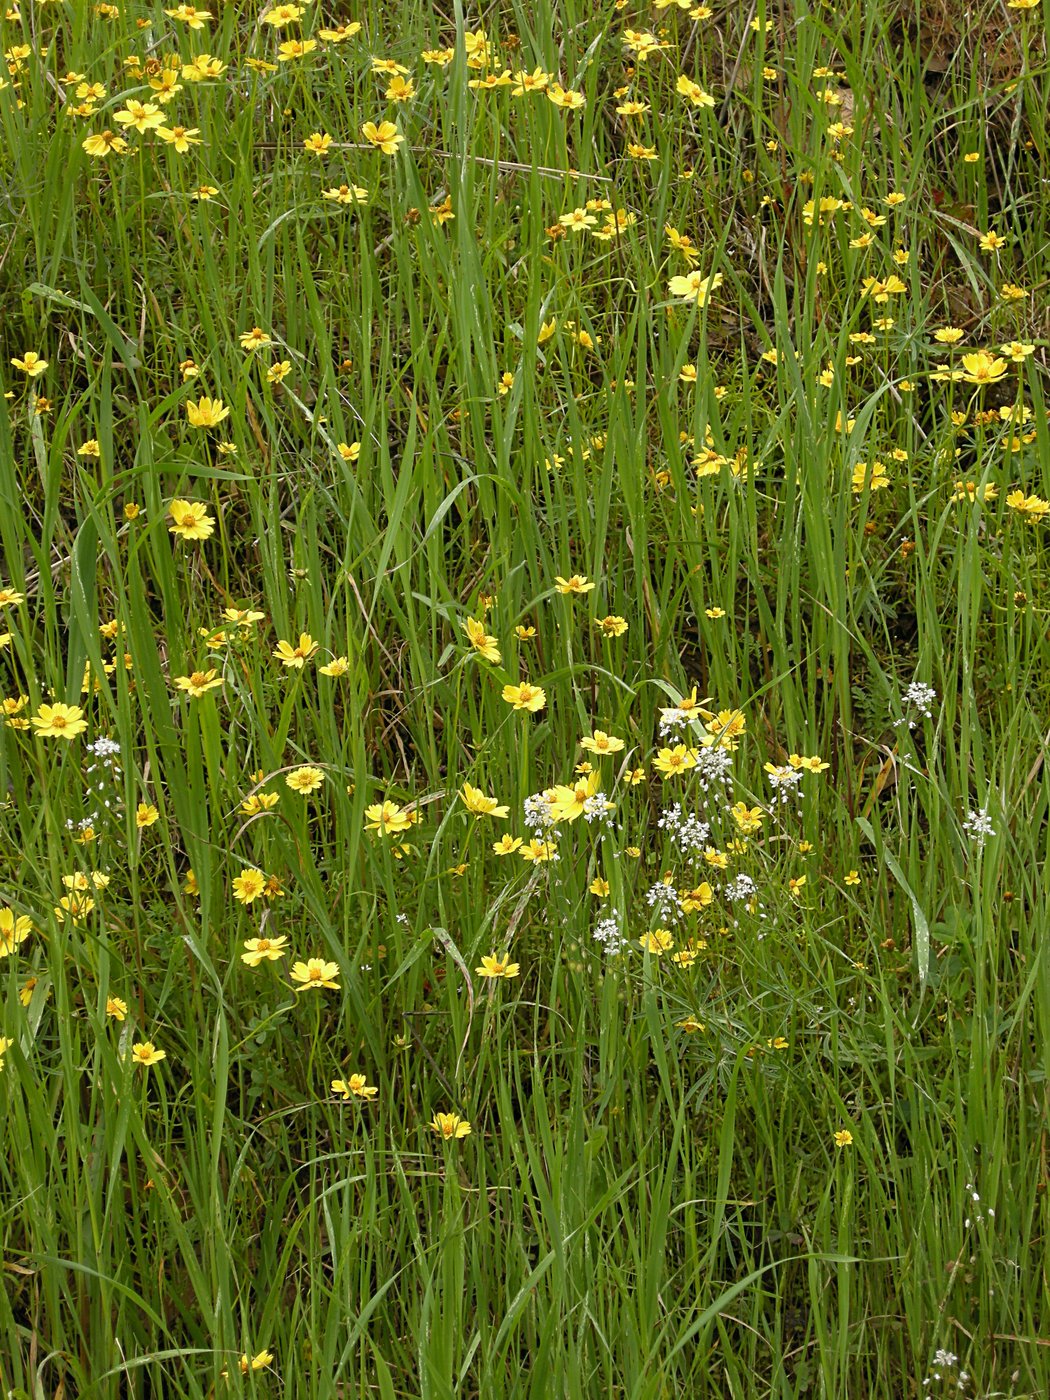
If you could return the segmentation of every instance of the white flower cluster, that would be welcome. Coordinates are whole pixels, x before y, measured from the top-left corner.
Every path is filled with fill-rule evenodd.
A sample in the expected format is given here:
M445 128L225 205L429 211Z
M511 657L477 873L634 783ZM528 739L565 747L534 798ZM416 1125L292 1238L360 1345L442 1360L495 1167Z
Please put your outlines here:
M958 1363L958 1357L948 1349L939 1348L934 1355L931 1376L924 1378L923 1385L927 1389L935 1382L949 1382L958 1391L964 1390L969 1379L968 1373L963 1370L956 1370Z
M551 803L543 793L537 793L526 798L523 807L525 825L535 833L540 834L549 833L554 825L551 812Z
M726 884L723 893L725 898L729 903L748 900L756 894L757 886L753 878L746 874L740 874Z
M612 909L607 916L601 919L595 926L592 937L602 946L607 956L616 956L626 951L629 946L628 940L621 930L619 913L616 909Z
M687 856L694 851L702 851L706 846L710 836L710 826L696 816L684 814L678 802L664 808L657 824L659 828L668 832L671 838L682 854Z
M937 693L933 686L920 682L912 682L902 696L902 705L905 710L912 709L924 718L931 719L933 705L937 698ZM906 724L910 730L915 730L916 720L906 714L894 721L894 728Z
M651 886L645 896L646 902L657 918L663 921L677 920L682 917L681 899L673 885L661 881Z
M979 850L983 847L987 838L997 834L993 828L986 808L971 809L962 824L964 832Z
M782 765L767 771L767 778L774 792L776 799L783 804L789 802L793 795L799 801L801 797L799 789L802 778L802 770L794 768L789 765Z
M597 792L585 800L583 807L583 817L589 823L607 823L611 821L612 815L616 805L601 792Z
M729 750L719 745L699 749L695 768L691 772L692 779L705 793L713 786L726 786L732 778L733 756Z

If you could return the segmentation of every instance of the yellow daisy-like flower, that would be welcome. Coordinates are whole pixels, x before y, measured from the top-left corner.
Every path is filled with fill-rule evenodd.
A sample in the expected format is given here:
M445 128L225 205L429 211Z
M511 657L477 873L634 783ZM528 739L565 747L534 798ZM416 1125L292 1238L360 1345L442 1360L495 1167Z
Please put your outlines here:
M21 358L11 358L11 364L30 378L34 378L41 374L48 366L48 362L33 351L26 351Z
M67 705L63 703L45 704L40 706L36 715L32 716L31 722L38 737L46 737L59 738L70 741L86 730L88 726L80 707Z
M406 830L413 824L411 815L392 801L386 800L379 804L372 804L365 809L365 830L375 831L380 837L396 834Z
M132 1050L132 1057L135 1063L143 1067L149 1067L158 1063L166 1058L166 1052L156 1048L152 1041L134 1043Z
M304 962L300 961L294 964L291 973L292 980L299 984L300 990L339 989L337 978L339 974L338 964L317 958L311 958Z
M307 661L318 651L319 645L309 633L304 632L299 635L298 642L294 644L284 640L279 640L273 655L287 667L291 668L302 669Z
M531 685L527 680L516 685L508 684L503 687L502 698L516 710L526 711L534 714L545 707L546 701L546 696L543 688Z
M286 785L292 790L305 796L317 790L323 784L325 776L322 770L312 766L303 766L288 774L285 779Z
M279 961L283 956L287 946L288 940L284 935L273 938L255 937L244 941L243 945L246 951L241 954L241 961L251 968L259 966L264 961Z
M361 128L361 133L365 140L386 155L395 155L399 145L403 143L405 139L393 122L383 121L377 125L373 122L365 122Z
M223 681L214 668L204 672L196 671L188 676L175 677L174 684L176 688L185 692L192 698L199 698L212 689L222 687Z
M497 798L488 796L483 792L468 783L464 783L459 795L467 810L477 818L484 816L490 816L506 820L509 814L509 806L499 804Z
M148 130L157 128L163 125L165 118L161 107L153 103L143 103L135 99L129 99L126 106L114 114L114 120L119 124L142 134Z
M233 879L232 884L234 898L239 902L247 906L264 893L266 886L266 876L257 869L245 868Z
M625 744L623 740L599 730L595 730L592 736L584 737L580 742L582 748L587 751L598 754L613 754L624 750Z
M520 964L509 961L509 953L505 952L501 955L492 954L482 957L480 966L475 968L476 975L490 979L510 979L518 976L520 971Z
M209 538L214 530L214 520L208 513L207 507L201 503L175 499L169 505L169 513L172 523L169 527L169 532L184 540L201 540Z
M669 930L661 928L645 933L639 940L639 945L646 951L655 956L661 956L672 949L674 945L673 936Z
M722 285L723 277L721 273L712 274L706 277L702 276L697 269L687 274L673 277L669 280L668 291L671 296L695 302L700 309L706 306L710 295Z
M190 424L195 427L208 428L216 426L229 416L230 410L221 399L213 399L203 395L197 403L187 399L186 406L187 416Z
M574 574L568 579L558 575L555 580L556 590L563 595L584 595L594 589L596 585L594 581L589 581L586 576Z
M376 1097L379 1091L377 1086L368 1086L365 1074L356 1073L349 1076L347 1080L337 1079L331 1082L331 1091L346 1100L354 1098L359 1098L370 1101Z
M32 931L32 924L30 918L24 915L15 915L11 909L4 907L0 909L0 959L6 958L16 951L26 940Z
M461 624L474 650L486 660L498 665L501 661L501 655L496 638L486 633L483 622L469 617Z
M463 1138L471 1133L471 1124L457 1114L452 1113L436 1112L429 1126L445 1140L455 1140Z

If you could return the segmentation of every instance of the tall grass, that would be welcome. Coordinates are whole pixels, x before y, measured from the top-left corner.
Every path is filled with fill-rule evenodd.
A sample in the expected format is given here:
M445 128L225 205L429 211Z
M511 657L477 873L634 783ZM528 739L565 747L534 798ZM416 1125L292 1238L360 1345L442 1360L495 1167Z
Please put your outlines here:
M260 5L215 5L199 30L157 5L33 4L2 21L8 80L0 91L0 590L7 723L0 731L0 906L33 928L4 947L0 1387L14 1396L779 1396L1046 1395L1046 1084L1050 1038L1047 547L1047 77L1045 8L929 11L888 4L716 10L510 3L475 12L378 6L343 43L319 33L352 17L311 7L279 29ZM562 820L556 863L491 853L503 832L527 839L525 799L571 779L586 758L616 805L611 823ZM744 715L724 802L653 766L663 746L720 742L710 719L659 737L660 714L694 689L710 711ZM164 123L198 131L187 153L116 118L201 52L226 66L163 104ZM578 111L478 79L538 67L585 99ZM985 387L942 371L1014 340L1032 347ZM682 848L665 808L704 817L726 869ZM55 701L82 707L88 728L69 743L26 726ZM670 288L690 267L676 238L691 238L700 275L723 278L702 305ZM206 505L215 532L196 542L171 532L173 500ZM682 897L707 878L712 900L678 919L651 900L666 878ZM290 971L309 956L336 964L337 989L301 991ZM768 778L793 755L821 756L786 803ZM525 678L547 692L538 713L513 711L501 691ZM388 800L409 814L400 834L376 835L366 809ZM374 57L402 63L416 95L395 104ZM249 968L240 954L254 937L287 938L283 957ZM389 119L405 138L393 156L372 148L361 125ZM464 782L508 805L506 820L468 813ZM629 947L608 957L592 934L613 909ZM248 868L280 883L246 906L232 882ZM297 670L273 654L306 632L320 649ZM470 1121L470 1135L445 1142L428 1125L446 1111ZM485 980L480 958L509 950L520 976ZM212 430L187 419L203 394L230 411ZM468 616L499 641L499 662L471 651ZM192 699L174 681L211 668L223 684ZM329 1086L357 1072L379 1095L343 1100ZM120 131L129 149L93 157L85 138ZM611 758L579 748L598 729L625 741ZM285 782L304 765L324 775L307 797ZM668 925L679 961L640 945ZM713 107L675 91L681 73L713 95ZM278 44L305 37L315 50L278 62ZM752 832L728 815L733 802L760 810ZM30 349L49 362L35 377L13 365ZM147 1069L132 1050L148 1040L167 1056ZM367 192L359 204L324 198L342 183ZM594 221L580 234L557 224L575 208ZM256 325L272 343L246 352L238 338ZM631 30L663 44L643 61Z

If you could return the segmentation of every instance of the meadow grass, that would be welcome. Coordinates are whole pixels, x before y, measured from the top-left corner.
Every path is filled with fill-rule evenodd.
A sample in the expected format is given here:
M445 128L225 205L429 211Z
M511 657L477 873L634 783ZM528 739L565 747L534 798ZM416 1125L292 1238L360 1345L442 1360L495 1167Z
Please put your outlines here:
M1046 387L1050 221L1046 4L718 6L501 0L482 12L422 5L23 3L0 26L0 669L1 1392L6 1396L748 1397L1050 1394L1047 1166L1050 656L1050 431Z

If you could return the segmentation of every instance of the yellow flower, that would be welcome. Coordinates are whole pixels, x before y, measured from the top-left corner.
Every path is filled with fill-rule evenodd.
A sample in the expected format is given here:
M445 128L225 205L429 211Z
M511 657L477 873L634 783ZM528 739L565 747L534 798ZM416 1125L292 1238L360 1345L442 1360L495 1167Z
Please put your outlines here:
M148 1067L153 1065L166 1058L166 1051L157 1049L151 1041L134 1043L132 1050L132 1056L135 1062L141 1066Z
M624 741L599 730L595 730L592 736L581 739L580 744L584 750L599 754L611 754L622 751L625 747Z
M522 844L521 838L513 837L508 834L507 833L492 845L493 853L499 856L508 855L512 854L520 848Z
M251 968L259 966L264 961L279 961L284 954L288 940L284 935L274 938L254 937L243 942L243 946L246 951L241 954L241 961Z
M303 141L304 150L319 156L326 155L332 143L332 137L329 133L313 132Z
M610 889L609 882L605 879L601 877L595 877L591 882L588 887L589 892L599 898L604 898L609 895Z
M366 204L369 196L367 190L356 185L341 184L337 187L333 187L322 191L322 198L327 200L345 205L358 204Z
M502 819L508 818L509 813L509 807L498 803L498 798L488 796L478 789L465 782L459 794L468 811L478 818L485 816L491 816Z
M716 100L697 83L684 75L680 75L676 84L676 92L688 98L693 105L703 108L713 108Z
M380 804L373 804L365 809L366 830L376 831L380 837L401 832L412 826L412 819L409 813L392 801L386 800Z
M361 446L360 442L356 441L349 444L342 442L337 445L337 450L342 460L350 462L355 462L359 459L360 455Z
M483 622L468 617L462 626L467 635L471 645L484 659L496 664L501 663L501 655L496 638L486 633Z
M677 1027L689 1033L704 1032L706 1028L695 1016L691 1015L676 1024Z
M639 940L640 946L652 955L659 956L673 948L674 944L673 936L668 929L660 928L646 933Z
M557 591L563 595L583 595L595 589L595 582L588 581L587 577L574 574L568 579L556 575L555 583Z
M262 17L262 21L276 28L281 28L288 24L297 22L302 18L303 10L298 4L290 3L281 3L274 6Z
M214 400L204 395L197 403L187 399L186 409L189 422L192 426L207 428L216 426L228 416L230 411L223 403L221 399Z
M318 667L319 673L328 677L340 677L346 674L349 669L349 661L347 656L337 656L330 662L324 665Z
M174 500L168 508L168 513L171 517L172 524L168 526L168 531L180 539L208 539L217 524L207 511L207 505L203 505L198 501L190 501Z
M324 781L325 775L320 769L307 765L299 768L288 774L285 779L286 785L292 790L305 796L317 790Z
M25 942L32 930L30 917L23 915L16 916L10 908L0 907L0 959L8 957Z
M573 785L556 785L549 793L551 818L556 823L563 821L574 821L584 814L588 800L598 792L600 785L600 775L596 772L592 772Z
M378 126L372 122L367 122L362 125L361 132L366 141L370 143L386 155L394 155L398 147L405 139L394 124L388 121L383 121Z
M105 1011L107 1016L111 1017L119 1022L123 1022L126 1018L128 1010L127 1003L121 998L112 996L107 998Z
M553 861L558 858L556 844L550 841L544 841L534 837L526 846L519 843L520 849L519 853L522 858L531 863L539 864Z
M385 100L404 103L414 97L416 91L412 80L403 78L400 74L395 74L391 79L384 93Z
M15 368L21 371L29 378L33 378L39 375L47 368L49 363L33 351L25 351L21 359L12 357L11 363Z
M566 89L557 83L552 83L546 89L547 98L555 105L567 110L579 110L585 106L586 100L583 94L572 89Z
M843 1148L852 1145L853 1141L852 1133L847 1129L842 1129L834 1133L834 1143L839 1148Z
M174 684L176 688L185 692L192 698L199 698L212 689L222 686L223 681L214 668L204 672L196 671L190 675L175 678Z
M995 382L1003 377L1007 372L1007 362L983 350L961 356L961 361L965 381L975 385L981 385Z
M317 958L311 958L304 962L296 962L293 966L291 973L292 980L300 985L301 990L338 989L339 985L336 979L339 974L338 964Z
M249 331L240 333L239 339L242 349L249 352L268 347L272 344L271 337L258 326L254 326Z
M287 667L291 668L302 669L306 661L312 657L319 648L319 643L315 642L309 633L300 633L298 641L295 645L284 640L279 640L273 655Z
M535 713L544 708L546 701L545 691L540 687L533 686L526 680L517 685L508 684L503 687L502 698L516 710L522 710Z
M861 882L861 877L856 869L849 870L844 878L844 884L847 886L858 886Z
M97 159L104 159L111 151L121 155L128 150L128 144L121 136L109 129L105 129L100 133L90 135L82 141L82 149L91 157Z
M499 955L493 954L482 957L480 966L475 968L476 974L486 978L497 979L501 978L508 979L518 977L520 970L520 964L509 961L509 951Z
M362 28L361 22L355 22L343 23L333 29L329 28L318 30L319 37L326 42L335 43L341 43L355 36Z
M201 144L199 137L199 129L195 128L187 129L181 126L168 127L160 126L157 130L157 135L168 144L173 145L176 152L180 154L186 154L192 146Z
M331 1091L346 1100L356 1097L369 1101L375 1098L379 1091L377 1086L369 1086L365 1075L356 1073L349 1076L347 1080L338 1079L331 1082Z
M702 881L699 885L686 893L682 900L682 907L685 912L693 912L711 905L713 901L713 889L707 881Z
M666 747L659 750L653 764L657 771L661 773L665 779L682 774L697 765L697 750L689 749L685 744L678 744L671 747Z
M745 835L760 831L766 815L760 807L750 808L744 802L739 801L730 808L730 812L739 831Z
M616 615L609 615L595 621L595 626L601 631L604 636L617 637L624 635L628 629L628 625L625 619Z
M803 756L792 752L788 761L792 768L818 773L826 770L831 766L819 756Z
M456 1113L436 1112L429 1126L445 1140L461 1139L471 1133L471 1124Z
M255 815L272 809L279 802L279 793L253 793L241 803L240 810L244 815Z
M88 727L81 708L58 703L52 705L43 703L31 721L38 737L54 737L69 741L85 731Z
M160 127L164 122L164 114L161 108L153 103L142 103L134 99L129 99L126 106L114 114L114 119L121 125L135 130L141 134L148 130Z
M305 40L289 40L278 44L278 61L283 63L292 61L306 56L316 49L317 45L316 40L309 39Z
M285 360L273 364L266 372L266 381L270 383L281 383L291 371L292 366L290 361Z
M695 302L699 308L705 307L710 294L722 285L723 275L719 272L703 278L697 269L685 275L672 277L668 285L668 291L671 296Z
M135 820L137 828L141 829L149 827L156 823L159 819L159 810L151 803L139 803L136 809Z
M701 709L700 713L706 722L707 732L718 745L732 751L738 747L737 740L746 730L746 718L740 710L722 710L716 713Z
M266 884L266 876L257 869L245 868L233 879L232 884L234 898L239 902L247 906L263 894Z

